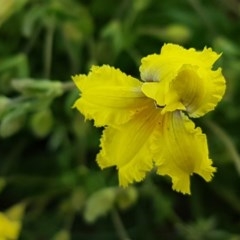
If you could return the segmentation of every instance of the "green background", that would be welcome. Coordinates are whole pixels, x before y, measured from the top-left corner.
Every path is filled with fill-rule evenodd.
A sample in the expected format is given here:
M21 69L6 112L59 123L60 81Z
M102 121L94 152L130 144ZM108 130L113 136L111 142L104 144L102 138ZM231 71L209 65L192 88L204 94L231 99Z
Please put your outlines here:
M239 108L240 80L240 3L236 0L92 0L0 0L0 189L0 210L3 211L15 204L21 202L27 203L20 239L27 240L110 239L126 239L126 234L132 239L180 239L199 240L204 239L240 240L240 158L238 152L240 148L240 112ZM96 129L90 121L85 122L83 116L71 107L79 95L71 80L71 76L80 73L87 73L92 65L108 64L119 68L126 73L139 78L140 59L149 54L158 53L165 42L177 43L187 48L192 47L201 50L206 46L223 55L216 65L221 66L227 82L227 90L224 98L214 111L195 121L208 136L210 156L218 170L211 183L207 183L197 176L191 177L191 187L192 195L188 196L172 191L170 179L150 173L145 181L125 190L118 188L117 174L114 168L101 171L95 161L102 129Z

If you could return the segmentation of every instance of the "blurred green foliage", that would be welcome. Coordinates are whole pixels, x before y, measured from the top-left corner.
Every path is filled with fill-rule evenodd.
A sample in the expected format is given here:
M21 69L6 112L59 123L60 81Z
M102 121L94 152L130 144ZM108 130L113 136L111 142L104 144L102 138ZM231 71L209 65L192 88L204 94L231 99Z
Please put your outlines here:
M240 3L236 0L161 0L90 0L0 0L0 170L0 210L2 211L19 202L24 202L26 207L20 239L27 240L51 239L55 240L82 239L124 239L127 235L132 239L145 239L240 240L240 158L238 153L240 149L239 107L240 81ZM210 155L218 171L211 183L206 183L196 176L192 177L192 193L190 197L172 191L169 179L150 174L144 182L127 189L118 188L116 171L112 169L101 171L95 162L101 132L93 127L91 122L85 122L82 116L71 108L78 94L69 77L78 73L86 73L92 64L110 64L133 76L139 77L138 68L142 57L159 51L164 42L172 42L199 49L208 46L223 54L219 63L227 80L227 92L219 107L199 122L208 136Z

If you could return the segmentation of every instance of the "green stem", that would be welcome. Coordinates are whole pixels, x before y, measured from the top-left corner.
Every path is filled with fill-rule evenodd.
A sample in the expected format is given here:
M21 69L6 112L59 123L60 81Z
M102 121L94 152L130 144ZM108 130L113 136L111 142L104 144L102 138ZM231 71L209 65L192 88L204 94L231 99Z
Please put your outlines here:
M219 139L221 139L229 153L229 154L235 165L238 173L240 176L240 157L234 144L230 137L227 134L223 129L214 122L210 120L207 120L206 123L207 126L217 135Z
M26 46L24 52L28 55L32 49L34 45L39 38L39 36L42 30L42 25L38 26L37 26L32 34L30 39L29 40L29 41Z
M67 82L62 82L62 87L64 91L64 92L72 90L76 89L75 88L75 84L71 81Z
M44 58L44 77L48 79L49 78L50 78L51 67L52 63L52 58L53 40L55 27L53 22L50 22L48 26L47 27L47 31L45 41Z
M119 238L119 240L131 240L126 230L118 213L116 209L112 209L111 216L112 216L112 220L116 230L117 234Z

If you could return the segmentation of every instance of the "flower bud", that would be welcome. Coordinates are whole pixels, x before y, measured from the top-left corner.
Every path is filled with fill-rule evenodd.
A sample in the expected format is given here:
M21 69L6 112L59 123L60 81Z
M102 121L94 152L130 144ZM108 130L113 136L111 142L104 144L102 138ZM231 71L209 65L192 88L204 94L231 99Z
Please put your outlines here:
M128 208L135 203L138 197L138 193L135 187L129 187L125 189L120 189L120 191L118 193L116 200L119 207L119 208L123 209L127 209Z
M6 111L8 107L11 100L5 96L1 95L0 96L0 119L1 117L5 111L5 109Z
M170 41L168 42L179 43L183 43L187 42L190 38L191 37L191 33L190 29L186 26L181 24L173 24L169 25L165 28L164 28L160 34L161 37L165 40Z
M53 123L54 121L53 116L50 110L49 109L45 109L45 110L37 112L31 117L30 124L32 130L34 134L38 137L42 138L48 135L52 129Z
M116 195L116 188L110 187L109 188L105 188L98 191L91 195L87 201L84 213L84 218L87 222L92 223L98 219L99 217L104 215L108 213L112 208L115 201Z
M3 137L9 137L13 135L19 131L22 127L24 123L25 119L25 112L24 112L20 109L16 109L6 114L2 119L0 126L0 136Z

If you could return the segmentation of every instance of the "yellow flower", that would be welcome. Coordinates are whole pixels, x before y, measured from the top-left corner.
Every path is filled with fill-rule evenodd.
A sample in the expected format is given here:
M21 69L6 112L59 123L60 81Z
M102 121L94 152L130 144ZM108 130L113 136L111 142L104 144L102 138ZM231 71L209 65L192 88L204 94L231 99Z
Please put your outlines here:
M4 212L0 212L0 240L17 240L19 236L21 228L21 219L24 211L25 205L26 204L20 203L13 206L9 209L3 213Z
M206 181L210 181L216 169L212 166L212 162L209 158L206 136L202 132L200 128L195 128L194 123L187 117L199 117L214 109L217 104L221 99L225 91L225 81L220 68L216 70L212 69L213 64L220 56L209 48L199 51L192 49L186 49L176 44L165 44L162 48L160 54L154 54L143 58L140 70L142 81L127 75L116 69L107 65L93 67L88 75L79 75L72 77L81 94L74 105L87 119L93 119L96 126L104 126L105 129L101 138L101 150L97 157L97 162L101 168L116 166L120 185L124 187L131 183L141 181L153 167L157 167L157 174L171 176L173 189L186 194L190 194L190 176L195 173L203 177Z

